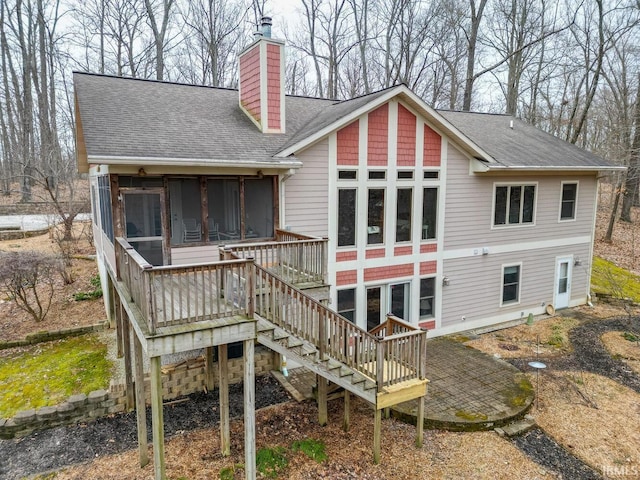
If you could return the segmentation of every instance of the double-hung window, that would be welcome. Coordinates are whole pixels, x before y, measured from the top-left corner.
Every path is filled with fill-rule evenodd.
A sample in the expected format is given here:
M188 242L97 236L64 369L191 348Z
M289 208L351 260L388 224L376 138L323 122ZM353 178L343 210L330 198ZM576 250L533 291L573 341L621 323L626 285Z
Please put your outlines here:
M578 183L562 183L562 192L560 210L560 220L571 220L575 219Z
M431 277L432 278L426 278L420 279L420 318L430 318L434 316L435 285L435 278Z
M534 220L536 186L532 184L526 185L495 185L495 191L494 214L494 226L514 225L523 224L533 224Z
M503 267L502 284L502 305L516 303L520 302L521 265L508 265Z

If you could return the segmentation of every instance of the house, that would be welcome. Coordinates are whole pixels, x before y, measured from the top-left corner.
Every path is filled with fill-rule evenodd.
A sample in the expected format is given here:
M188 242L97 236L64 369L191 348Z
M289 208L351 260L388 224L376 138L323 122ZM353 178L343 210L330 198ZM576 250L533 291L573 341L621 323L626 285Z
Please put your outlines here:
M142 353L151 359L156 479L163 476L160 375L160 355L178 351L243 342L247 365L252 364L254 340L311 368L318 376L320 415L326 414L326 381L330 381L376 405L375 455L379 459L379 417L381 409L405 400L424 398L426 384L421 358L426 328L431 336L488 326L588 302L598 183L601 173L617 168L598 157L509 116L433 110L404 84L346 101L287 96L284 92L284 43L263 35L240 54L240 91L82 73L74 73L79 171L90 173L95 242L107 308L117 327L133 377L142 378L138 360ZM245 405L246 420L252 416L251 390ZM250 383L253 368L245 368L245 383ZM132 330L135 346L125 346Z

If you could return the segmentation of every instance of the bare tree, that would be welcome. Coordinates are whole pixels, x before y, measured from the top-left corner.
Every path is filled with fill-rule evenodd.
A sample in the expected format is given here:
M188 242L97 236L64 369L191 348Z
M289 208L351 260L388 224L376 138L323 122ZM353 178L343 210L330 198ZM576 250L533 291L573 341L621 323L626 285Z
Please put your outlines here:
M152 30L155 50L155 71L157 80L163 80L165 75L165 52L167 31L169 26L169 22L172 14L171 10L174 4L175 0L160 0L160 7L157 6L157 2L152 3L152 0L144 0L144 2L150 26Z

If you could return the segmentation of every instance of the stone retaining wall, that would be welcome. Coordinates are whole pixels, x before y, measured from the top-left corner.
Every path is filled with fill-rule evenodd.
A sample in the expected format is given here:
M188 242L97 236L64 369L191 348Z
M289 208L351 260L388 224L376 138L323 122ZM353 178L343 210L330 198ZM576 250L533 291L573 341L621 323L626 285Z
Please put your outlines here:
M124 412L127 410L125 384L112 382L108 390L97 390L87 394L72 395L65 401L57 405L18 412L12 419L0 419L0 438L23 437L36 431L59 426L91 421L102 416ZM201 356L173 365L162 366L163 400L170 400L201 391L205 388L205 359ZM255 353L255 375L269 373L274 367L274 353L263 347L257 347ZM243 358L228 359L229 383L237 383L243 380ZM150 387L148 378L145 378L146 403L150 404ZM218 366L214 363L214 382L218 384Z
M76 336L104 330L108 328L109 322L105 321L97 324L87 326L75 327L67 329L54 330L50 331L42 331L27 335L25 339L9 341L0 341L0 350L25 346Z

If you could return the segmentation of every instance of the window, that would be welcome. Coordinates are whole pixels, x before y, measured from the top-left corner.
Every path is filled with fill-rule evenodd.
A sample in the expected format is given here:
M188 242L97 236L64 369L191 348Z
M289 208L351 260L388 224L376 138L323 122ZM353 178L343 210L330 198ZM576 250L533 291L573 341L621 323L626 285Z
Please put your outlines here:
M434 316L435 283L435 278L424 278L420 280L420 318L430 318Z
M355 245L356 239L356 195L357 189L338 189L338 246L351 246Z
M338 179L343 180L353 180L357 179L357 171L355 170L340 170L338 173Z
M109 175L98 177L98 187L99 195L100 213L101 227L106 236L113 242L114 238L112 215L111 192L110 188Z
M355 323L355 289L346 289L337 291L337 312L346 318L353 323Z
M504 225L529 224L533 223L535 200L535 185L498 185L495 189L494 226Z
M366 289L367 301L367 331L370 331L381 323L381 314L382 310L381 301L381 287L370 287Z
M502 304L517 303L519 302L520 272L520 265L503 266L502 298Z
M371 180L384 180L386 177L386 171L369 171L368 174L368 178Z
M180 178L169 180L169 192L171 216L171 245L202 242L203 238L202 234L203 230L202 223L201 193L200 182L198 178Z
M384 207L385 189L368 189L368 217L367 229L368 239L367 244L381 244L384 240Z
M560 220L570 220L575 219L575 214L577 195L577 183L562 183L562 192L560 212Z
M412 171L398 171L397 173L397 177L399 180L406 179L413 179L414 177L414 172Z
M243 204L244 222L244 233L243 238L270 238L274 236L274 208L273 177L266 177L262 178L246 178L244 181L244 200Z
M438 190L437 188L425 188L423 192L423 202L422 225L422 231L421 238L424 240L436 238L437 205Z
M439 172L437 171L424 171L423 176L424 179L438 179L439 177Z
M409 313L410 283L390 284L390 295L391 313L397 317L402 319L409 320Z
M402 188L397 190L397 204L396 227L396 242L405 242L411 240L411 225L412 217L411 213L412 197L412 189L408 188Z

